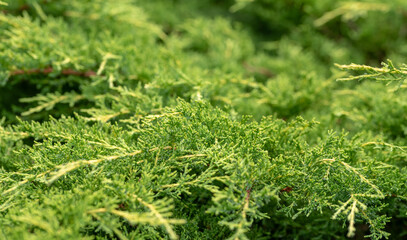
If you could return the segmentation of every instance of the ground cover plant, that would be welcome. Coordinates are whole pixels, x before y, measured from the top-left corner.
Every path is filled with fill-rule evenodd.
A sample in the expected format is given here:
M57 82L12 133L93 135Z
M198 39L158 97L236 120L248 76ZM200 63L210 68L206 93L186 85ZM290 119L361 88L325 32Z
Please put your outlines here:
M151 0L1 0L0 8L0 239L402 239L407 237L407 114L406 18L407 4L403 1L369 1L311 0L289 1L256 0L252 1Z

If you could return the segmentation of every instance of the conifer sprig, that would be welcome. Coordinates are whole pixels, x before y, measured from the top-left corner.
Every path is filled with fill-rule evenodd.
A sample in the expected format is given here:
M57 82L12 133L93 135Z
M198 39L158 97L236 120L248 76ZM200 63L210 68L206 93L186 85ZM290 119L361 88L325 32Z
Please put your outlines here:
M387 60L387 63L383 62L381 68L373 67L365 65L352 64L348 65L344 65L334 64L339 68L343 70L353 71L360 72L366 72L362 74L349 77L343 78L339 78L338 81L348 81L355 80L372 79L378 81L382 81L391 83L392 82L399 82L399 86L404 88L405 86L407 74L407 65L403 64L400 68L395 67L391 60Z

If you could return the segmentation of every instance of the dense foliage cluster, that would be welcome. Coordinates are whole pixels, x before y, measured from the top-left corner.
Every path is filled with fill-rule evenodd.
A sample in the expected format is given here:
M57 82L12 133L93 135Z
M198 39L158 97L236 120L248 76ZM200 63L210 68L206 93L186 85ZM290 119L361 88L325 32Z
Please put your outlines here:
M407 3L403 1L289 0L285 1L263 0L69 0L0 0L0 239L358 239L403 239L407 234L407 66L402 64L407 56Z

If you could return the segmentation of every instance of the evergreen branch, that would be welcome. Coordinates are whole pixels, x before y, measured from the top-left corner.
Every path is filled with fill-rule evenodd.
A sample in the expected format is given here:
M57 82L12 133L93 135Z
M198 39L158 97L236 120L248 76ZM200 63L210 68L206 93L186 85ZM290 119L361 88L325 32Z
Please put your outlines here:
M25 132L20 132L8 131L4 129L4 128L0 126L0 135L1 139L21 139L25 138L29 136L29 134Z
M248 221L247 216L248 212L253 212L250 208L250 201L252 190L251 186L245 189L245 193L244 195L243 202L235 202L239 204L239 212L236 212L237 216L229 216L226 218L233 218L231 219L233 220L229 221L224 220L220 221L220 224L228 226L230 230L234 231L233 233L228 239L232 240L247 239L248 239L246 235L246 234L250 227L252 223ZM218 199L214 199L214 201L218 201L222 198L227 198L227 195L222 196L220 195Z
M204 154L190 154L192 155L188 155L177 157L177 159L184 159L191 158L204 157L208 155Z
M121 232L116 228L112 226L110 226L110 224L102 219L102 218L97 215L96 213L101 212L106 212L104 211L100 211L100 209L95 209L97 210L93 210L86 212L96 219L101 223L106 226L113 231L120 240L128 240L128 238Z
M342 207L339 207L337 211L336 211L332 217L332 219L336 219L338 215L344 211L345 211L346 208L351 201L354 200L352 197L347 200L349 201L347 201L340 206Z
M343 204L342 205L334 214L331 219L336 219L339 214L343 212L347 213L348 211L349 213L347 217L348 221L349 221L348 232L347 236L349 237L353 237L355 233L356 229L354 225L355 225L355 215L360 211L357 207L358 204L364 211L367 207L367 206L356 199L356 194L352 194L348 201ZM349 203L353 202L352 203L352 204ZM350 205L349 206L349 207L346 206Z
M66 93L62 95L58 93L49 93L45 96L41 95L34 96L36 97L25 98L21 98L20 101L21 102L27 103L32 102L38 102L38 106L30 109L20 114L23 116L27 116L37 112L40 112L44 110L49 110L53 109L56 104L61 103L69 103L71 107L72 105L73 107L74 103L84 99L84 96L76 94L77 93Z
M374 189L377 193L377 195L361 194L357 194L360 196L366 196L373 197L384 198L385 197L383 193L379 190L377 186L373 184L364 176L353 167L346 163L342 161L334 159L323 159L320 161L329 162L337 162L343 165L348 170L356 174L362 181L366 183Z
M143 205L147 207L155 217L159 220L158 223L158 224L163 225L169 235L171 239L178 239L178 237L177 235L172 228L170 224L184 224L185 222L185 220L172 219L168 219L164 218L154 205L151 204L146 202L142 199L136 195L133 195L134 198Z
M6 211L7 209L12 207L16 205L16 204L17 203L13 202L16 197L17 197L18 193L19 192L15 192L14 195L10 196L8 196L8 198L4 203L0 205L0 213ZM3 194L2 195L3 197Z
M250 224L247 220L247 212L249 211L250 197L252 189L248 188L246 191L246 194L243 202L243 206L240 214L241 214L240 218L237 221L237 223L227 223L228 226L232 229L236 229L235 232L229 239L233 240L246 239L247 239L246 235L245 234L248 230Z
M359 176L361 180L371 186L378 194L379 195L374 195L380 198L384 198L385 197L383 193L379 190L377 186L373 184L364 176L360 173L353 167L346 163L342 161L339 162L346 167L346 168L354 173Z
M367 142L361 145L363 147L371 145L375 145L376 146L380 145L388 147L390 147L392 151L392 149L397 149L403 152L406 152L407 146L398 146L393 144L382 142Z
M96 73L96 75L101 75L101 74L104 70L106 66L108 60L115 59L119 59L122 57L113 54L111 53L106 53L103 57L103 59Z
M28 178L16 184L12 187L5 191L3 191L1 195L3 196L6 195L11 192L15 190L21 186L35 179L41 178L42 177L51 172L53 171L51 169L40 174L32 175Z
M383 237L387 239L391 234L382 230L381 229L381 228L376 225L371 218L370 219L364 210L363 208L361 211L361 212L364 217L368 222L369 224L371 229L373 229L373 233L365 237L374 237L378 239L382 238Z
M150 214L141 213L133 212L128 212L111 209L103 208L96 209L87 211L88 214L105 213L110 213L123 218L127 220L130 224L138 224L163 225L172 239L176 239L179 237L175 233L170 224L184 224L186 220L178 219L168 219L162 216L155 206L146 202L139 198L135 195L132 196L143 205L149 209L154 217L152 218Z
M348 81L368 79L373 79L379 81L400 81L400 88L407 79L407 65L403 65L401 68L396 68L393 64L391 60L387 60L386 64L383 62L381 68L373 67L365 65L361 65L353 63L349 65L343 65L335 64L335 66L342 70L361 71L367 73L363 74L344 78L337 79L337 81Z
M235 0L234 6L233 4L229 9L232 13L236 12L243 9L248 5L251 3L252 3L256 0Z
M40 5L35 1L31 3L33 4L32 5L35 10L40 18L41 18L42 21L46 21L47 20L47 16L44 12Z
M133 152L119 155L107 156L98 159L88 160L80 160L73 162L71 162L57 166L53 169L48 170L40 174L33 175L29 175L29 178L19 182L12 187L2 193L3 196L15 190L21 186L35 179L41 178L50 173L52 177L47 180L47 184L49 185L64 175L70 172L83 166L92 165L96 165L100 163L100 162L109 161L115 160L120 158L134 156L142 153L141 149ZM56 169L60 169L57 172L52 172ZM139 163L141 162L143 161L139 161Z
M66 164L60 165L55 167L55 169L59 169L58 171L51 174L52 177L47 181L48 185L52 184L55 181L64 175L65 175L70 172L83 166L90 165L96 165L100 163L100 162L116 160L117 159L125 157L129 157L137 155L141 153L142 153L141 149L133 152L124 154L109 156L105 156L101 158L97 159L87 160L79 160L74 162L70 162Z
M92 108L88 109L82 109L81 111L89 114L93 116L91 117L84 117L84 120L91 121L98 121L103 123L107 122L112 119L121 115L128 114L132 111L128 110L129 109L121 109L120 111L108 110L101 111L100 109L95 108Z
M17 217L13 217L13 220L26 223L37 227L51 234L54 234L54 232L50 223L43 220L36 218L31 217L33 216L15 216Z
M13 131L8 131L4 129L4 128L0 126L0 136L4 139L9 139L9 138L13 140L26 138L31 136L35 137L39 137L38 133L34 133L18 131L19 132ZM98 145L96 146L101 146L107 149L111 149L118 150L124 152L129 150L129 147L126 145L122 147L121 146L113 145L109 143L102 139L98 139L93 141L86 139L82 139L85 140L87 144ZM72 135L66 132L61 134L58 130L58 132L43 132L39 133L41 137L45 138L49 138L54 137L60 139L68 140L72 140L73 139ZM87 134L83 134L83 137L86 137L95 139L95 136L94 136ZM164 147L163 149L167 150L168 149L172 149L172 147ZM14 137L15 138L10 138L10 136ZM152 148L150 151L154 151ZM155 148L153 149L157 149L159 148Z
M355 213L359 212L358 211L357 205L357 201L354 201L352 205L351 210L348 216L349 225L348 230L347 237L351 238L352 237L355 235L356 229L354 226L355 222Z
M341 4L341 6L331 11L324 13L324 15L314 21L314 26L318 28L324 25L337 17L342 16L344 20L352 19L364 14L369 11L380 11L385 12L391 10L388 4L375 3L355 2L346 2Z

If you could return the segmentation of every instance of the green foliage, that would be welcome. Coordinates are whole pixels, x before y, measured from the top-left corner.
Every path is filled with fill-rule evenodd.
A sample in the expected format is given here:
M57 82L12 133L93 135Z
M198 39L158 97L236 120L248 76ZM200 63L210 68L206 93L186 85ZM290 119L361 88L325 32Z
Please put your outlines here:
M363 65L354 64L348 65L336 65L341 69L347 70L360 71L365 72L365 74L355 76L351 77L337 79L343 81L355 80L372 79L379 81L393 82L398 82L400 85L400 87L405 87L404 82L405 82L405 78L407 74L407 67L404 63L402 67L397 68L393 65L392 61L388 60L387 63L382 63L383 67L379 68Z
M299 119L288 123L272 118L264 118L259 124L247 118L237 121L230 120L228 115L199 102L191 104L182 102L174 109L168 109L161 115L143 117L138 121L121 120L123 126L95 123L90 125L84 117L63 118L42 124L26 123L1 130L7 140L16 144L29 136L35 139L33 147L24 147L4 159L24 159L20 161L8 161L13 171L2 171L2 217L3 233L17 238L33 230L37 237L58 235L73 238L97 231L101 223L104 234L120 237L140 232L146 234L143 225L163 227L150 229L160 236L165 233L175 239L175 228L187 233L188 225L172 226L193 220L201 222L210 216L216 216L219 225L227 227L226 236L234 238L245 238L253 224L269 232L269 219L274 213L293 218L308 216L315 211L321 212L319 218L349 220L348 235L353 236L356 218L369 223L373 234L379 236L386 234L382 230L387 218L378 218L381 209L387 209L386 198L391 195L405 196L404 180L401 176L405 170L379 162L361 148L360 140L347 140L343 134L330 133L313 148L308 145L305 137L315 123ZM202 208L199 215L190 215L181 209ZM73 205L75 209L68 218L65 214ZM62 202L64 192L71 197ZM38 203L42 209L35 208ZM336 231L342 231L340 226Z
M396 66L389 60L380 67L375 66L388 57L402 63L405 58L405 13L407 5L402 0L392 2L317 0L283 1L116 0L75 1L59 0L2 0L0 7L0 238L11 239L337 239L364 239L401 239L406 234L407 214L407 128L406 65ZM394 87L384 87L383 82Z
M405 67L396 68L389 59L388 62L383 64L382 68L373 67L364 65L353 64L349 65L337 65L339 68L355 72L355 76L346 77L338 79L340 81L349 81L356 80L360 81L364 79L373 79L379 82L384 82L388 85L393 85L394 87L388 89L388 91L384 91L382 85L374 82L365 82L354 90L345 90L340 93L340 97L348 99L347 103L336 104L334 107L337 115L345 122L350 120L357 130L363 129L367 131L373 131L392 139L396 139L403 142L402 144L406 144L405 138L407 133L406 117L404 113L407 111L406 93L402 90L405 88ZM358 106L356 109L354 106Z

